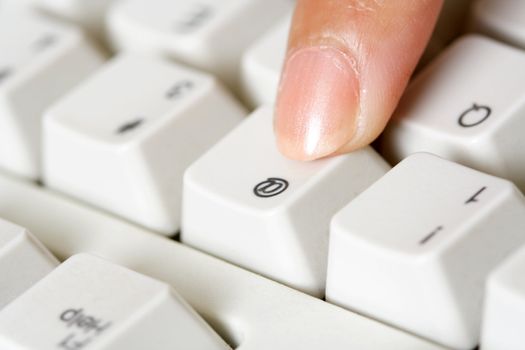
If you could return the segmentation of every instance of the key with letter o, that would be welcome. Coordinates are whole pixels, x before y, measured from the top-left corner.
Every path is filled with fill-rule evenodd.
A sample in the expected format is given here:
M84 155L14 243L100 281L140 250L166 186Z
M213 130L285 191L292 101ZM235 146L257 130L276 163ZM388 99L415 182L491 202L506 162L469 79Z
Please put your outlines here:
M525 53L519 50L480 36L471 35L460 39L445 51L419 74L409 86L382 138L381 145L382 154L392 162L396 162L415 152L429 152L491 174L511 180L523 191L525 187L525 162L521 161L525 156L525 140L521 135L525 122L523 115L525 108Z

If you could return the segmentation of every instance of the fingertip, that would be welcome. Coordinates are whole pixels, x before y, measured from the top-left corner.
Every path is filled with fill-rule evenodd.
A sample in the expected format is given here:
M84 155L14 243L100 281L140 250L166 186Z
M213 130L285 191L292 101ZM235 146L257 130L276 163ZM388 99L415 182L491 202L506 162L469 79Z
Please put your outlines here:
M430 35L441 6L441 0L411 1L401 4L387 3L381 4L372 0L360 1L356 9L356 0L340 0L328 2L320 2L312 0L303 0L298 2L290 36L290 42L281 80L275 111L274 126L278 147L285 156L299 160L310 160L351 151L361 148L372 142L382 131L393 112Z
M356 119L359 111L359 83L357 75L353 68L353 60L345 52L333 47L308 47L295 51L288 59L286 63L280 86L280 93L276 104L274 126L279 148L285 156L293 159L304 160L310 160L323 157L336 151L351 137L355 130Z

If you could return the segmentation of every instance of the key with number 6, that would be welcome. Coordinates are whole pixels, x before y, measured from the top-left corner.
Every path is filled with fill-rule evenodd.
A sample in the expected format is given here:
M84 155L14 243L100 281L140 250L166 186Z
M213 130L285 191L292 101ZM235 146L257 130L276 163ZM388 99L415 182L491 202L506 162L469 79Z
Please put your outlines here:
M505 256L525 241L525 201L523 196L511 182L479 172L426 153L418 153L407 158L335 215L331 223L327 283L327 300L451 347L459 349L472 349L478 344L481 307L486 276Z
M96 74L51 107L45 115L44 130L44 182L49 186L157 231L167 235L173 234L179 229L180 213L180 200L183 172L189 164L240 121L245 111L211 76L156 58L130 54L122 54L109 62Z

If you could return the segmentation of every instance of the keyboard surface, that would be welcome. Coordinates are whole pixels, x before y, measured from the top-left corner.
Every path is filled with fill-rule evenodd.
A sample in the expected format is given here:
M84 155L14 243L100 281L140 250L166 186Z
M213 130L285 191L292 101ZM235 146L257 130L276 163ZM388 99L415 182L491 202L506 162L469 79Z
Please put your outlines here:
M525 89L522 68L525 63L525 12L522 5L511 1L447 1L434 37L389 127L376 144L348 155L303 164L285 159L276 149L271 129L272 113L294 2L289 0L96 0L0 0L0 289L0 346L9 349L164 349L176 347L191 349L389 349L402 350L473 349L519 350L525 339L514 327L525 318L525 286L520 275L525 266L525 239L524 165L525 147L520 135L525 125ZM32 316L49 327L29 331L26 321ZM181 335L168 336L172 323L187 326ZM66 305L66 300L82 300L83 305ZM497 84L499 89L486 88L485 82ZM106 303L95 303L99 291Z

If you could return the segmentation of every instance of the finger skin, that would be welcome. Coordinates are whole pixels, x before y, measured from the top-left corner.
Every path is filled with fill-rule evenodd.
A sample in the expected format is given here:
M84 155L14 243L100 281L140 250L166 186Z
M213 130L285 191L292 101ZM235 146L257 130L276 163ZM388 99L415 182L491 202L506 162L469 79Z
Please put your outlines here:
M276 104L274 126L278 146L282 153L292 159L309 160L351 151L367 145L381 133L397 104L432 32L442 4L442 0L298 0L291 28L287 54Z

